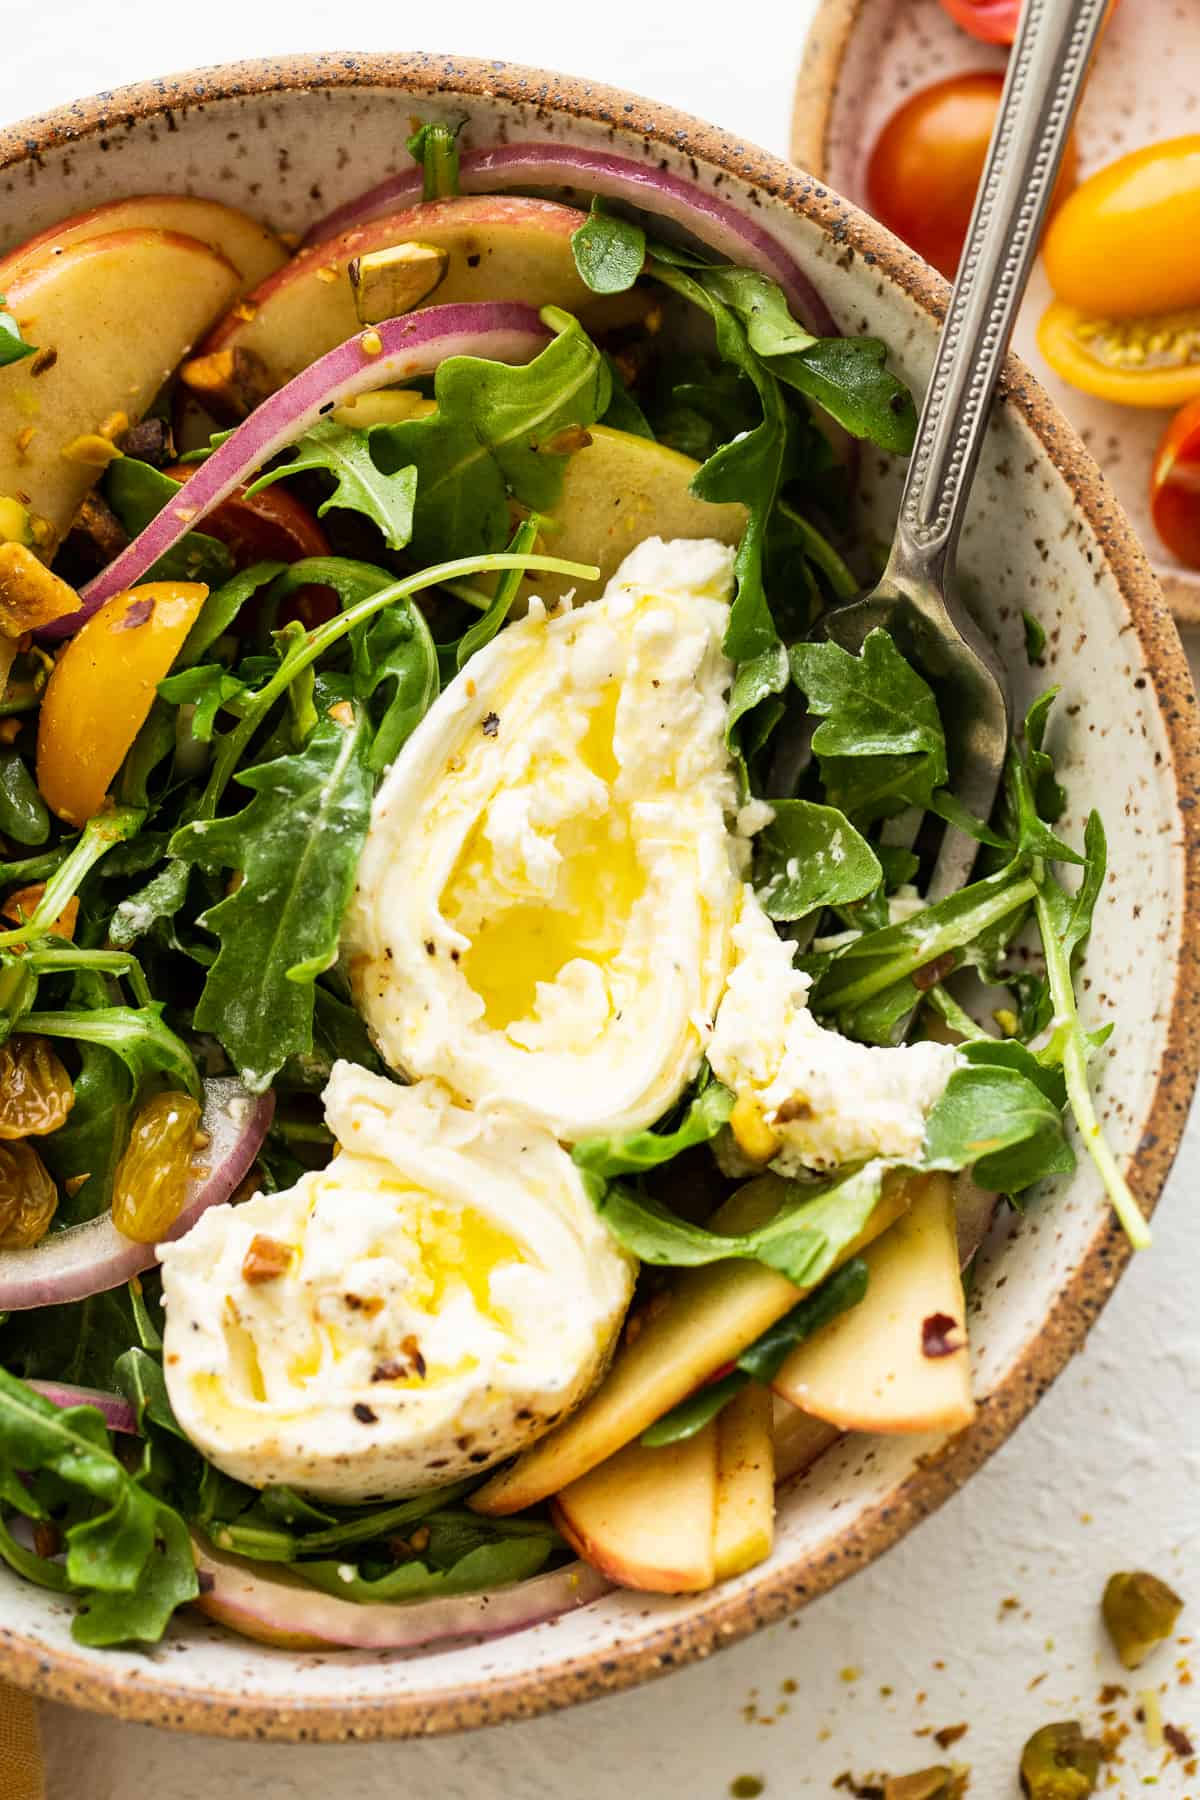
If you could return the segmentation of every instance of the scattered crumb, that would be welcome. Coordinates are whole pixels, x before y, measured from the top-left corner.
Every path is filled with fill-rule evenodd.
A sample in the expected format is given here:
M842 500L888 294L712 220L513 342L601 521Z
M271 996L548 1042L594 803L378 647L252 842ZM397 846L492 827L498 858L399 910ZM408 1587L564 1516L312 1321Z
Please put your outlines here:
M1163 1724L1162 1731L1163 1739L1180 1759L1190 1758L1196 1753L1191 1740L1183 1729L1172 1724Z
M934 1740L944 1751L960 1740L967 1732L969 1728L966 1721L955 1725L945 1727L933 1732Z
M755 1800L765 1791L765 1781L758 1776L747 1774L736 1776L730 1783L729 1793L733 1800Z

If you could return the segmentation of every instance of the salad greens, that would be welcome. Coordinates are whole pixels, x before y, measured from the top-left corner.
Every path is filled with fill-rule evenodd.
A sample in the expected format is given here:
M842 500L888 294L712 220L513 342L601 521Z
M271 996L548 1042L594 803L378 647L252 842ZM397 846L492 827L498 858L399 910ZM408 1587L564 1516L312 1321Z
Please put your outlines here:
M817 1020L865 1044L889 1046L934 1018L963 1039L959 1062L931 1111L913 1169L960 1171L1012 1199L1075 1165L1063 1118L1070 1115L1132 1240L1145 1242L1145 1226L1096 1120L1087 1067L1107 1035L1080 1022L1074 982L1107 870L1103 827L1093 813L1077 850L1058 833L1067 802L1046 743L1053 689L1029 709L992 819L972 820L950 794L946 740L934 692L887 634L874 631L858 656L807 636L821 608L858 590L860 569L846 521L845 435L906 454L916 414L878 339L813 336L767 276L649 239L643 226L597 198L571 240L575 269L595 296L652 295L642 321L604 331L549 307L550 342L524 366L455 355L426 384L432 411L361 429L324 416L258 472L236 504L274 488L326 523L329 554L288 559L274 538L248 551L217 528L190 530L148 577L204 582L209 590L98 813L80 828L52 818L35 780L31 730L51 663L41 650L23 648L0 705L10 725L0 757L0 1045L39 1036L65 1058L74 1105L36 1149L60 1190L56 1229L103 1215L138 1107L165 1089L202 1097L204 1076L230 1068L279 1103L254 1173L268 1192L325 1163L334 1148L314 1104L338 1058L386 1073L350 998L337 951L378 784L449 681L506 626L528 574L590 579L596 571L552 554L565 469L599 424L695 458L692 497L746 508L723 649L734 666L727 729L743 801L771 800L749 874L765 913L795 939ZM320 1505L285 1486L257 1491L217 1471L181 1433L163 1376L160 1283L156 1272L87 1299L0 1316L0 1557L27 1578L80 1600L75 1635L86 1644L156 1642L174 1609L197 1595L190 1533L349 1601L394 1602L521 1580L567 1554L548 1518L484 1519L465 1509L470 1481L391 1504ZM816 1179L762 1178L773 1210L755 1229L728 1235L710 1225L735 1097L705 1069L679 1105L653 1128L576 1143L571 1154L587 1192L616 1239L651 1268L757 1261L811 1291L718 1376L651 1426L642 1442L664 1446L700 1431L748 1381L769 1382L794 1346L864 1297L868 1264L848 1254L877 1205L888 1167L879 1159ZM981 847L976 880L948 900L922 904L923 841L893 842L888 823L911 807L975 834ZM102 496L131 537L178 497L182 483L131 454L106 468ZM459 125L424 124L409 141L428 201L457 193ZM119 1391L132 1407L138 1436L113 1433L92 1405L55 1406L28 1379ZM1006 990L999 1037L977 1019L979 981ZM32 354L0 309L0 366ZM1041 659L1046 635L1026 618L1029 661ZM796 740L811 740L812 760L788 758Z

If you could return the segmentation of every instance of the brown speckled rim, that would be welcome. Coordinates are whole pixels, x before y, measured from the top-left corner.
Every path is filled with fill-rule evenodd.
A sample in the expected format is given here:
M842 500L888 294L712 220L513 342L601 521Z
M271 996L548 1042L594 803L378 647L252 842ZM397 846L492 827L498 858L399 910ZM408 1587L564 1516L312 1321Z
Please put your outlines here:
M551 1668L492 1677L486 1686L346 1700L279 1702L220 1691L196 1694L157 1669L132 1680L127 1656L101 1665L0 1628L0 1675L47 1697L133 1720L232 1737L327 1742L435 1735L523 1718L627 1688L707 1655L781 1618L868 1564L942 1503L999 1447L1083 1342L1131 1254L1119 1227L1105 1216L1044 1324L1000 1386L981 1404L977 1421L814 1556L765 1572L748 1591L716 1591L684 1620L666 1620L627 1648L596 1649ZM250 61L140 84L86 100L0 132L0 169L37 158L46 150L224 99L330 87L396 88L418 94L446 93L529 105L627 130L744 180L801 214L909 296L936 323L948 293L944 282L878 225L802 171L688 116L606 86L515 65L445 56L328 54ZM1180 643L1149 565L1098 467L1025 369L1011 358L1002 391L1064 477L1114 574L1155 684L1171 752L1185 868L1180 943L1162 1064L1130 1179L1147 1212L1157 1200L1180 1142L1200 1062L1200 833L1196 821L1200 768L1195 695Z
M790 138L791 160L819 180L827 180L830 170L830 142L847 55L863 10L864 0L821 0L806 42L795 86ZM1189 627L1200 627L1200 579L1160 566L1153 572L1176 623Z

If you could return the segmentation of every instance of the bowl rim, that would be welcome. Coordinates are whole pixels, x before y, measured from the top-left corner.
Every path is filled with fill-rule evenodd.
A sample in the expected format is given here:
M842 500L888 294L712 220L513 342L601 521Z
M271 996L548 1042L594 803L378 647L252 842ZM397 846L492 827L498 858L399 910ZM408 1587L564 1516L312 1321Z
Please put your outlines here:
M128 1659L115 1656L106 1664L52 1649L0 1624L0 1676L39 1695L133 1721L228 1737L324 1742L426 1736L498 1724L623 1690L725 1647L788 1614L871 1561L946 1500L1005 1440L1082 1343L1132 1253L1118 1225L1106 1211L1046 1319L968 1429L920 1465L868 1513L805 1561L766 1572L759 1581L732 1593L718 1589L684 1620L666 1618L629 1648L598 1648L554 1666L490 1678L487 1684L375 1697L279 1700L179 1686L166 1671L132 1677ZM692 155L783 203L871 265L874 276L892 282L937 325L949 292L946 282L879 225L812 175L687 114L604 84L501 61L421 53L326 53L249 59L141 82L66 105L0 130L0 172L40 159L43 152L209 103L324 88L396 88L425 98L445 94L531 106L636 134L677 155ZM1163 1055L1130 1182L1144 1208L1152 1212L1179 1146L1200 1064L1200 745L1192 680L1179 639L1147 559L1096 463L1023 365L1009 357L1000 394L1027 425L1065 481L1106 557L1155 685L1167 734L1183 864L1183 911ZM831 13L857 0L832 0Z
M863 26L868 0L817 0L817 9L806 38L794 89L788 149L793 162L824 182L829 177L831 140L846 72L845 66L857 31ZM1152 569L1173 617L1179 625L1194 629L1200 626L1200 573L1161 562ZM972 47L981 59L1006 53L1006 47L972 40Z

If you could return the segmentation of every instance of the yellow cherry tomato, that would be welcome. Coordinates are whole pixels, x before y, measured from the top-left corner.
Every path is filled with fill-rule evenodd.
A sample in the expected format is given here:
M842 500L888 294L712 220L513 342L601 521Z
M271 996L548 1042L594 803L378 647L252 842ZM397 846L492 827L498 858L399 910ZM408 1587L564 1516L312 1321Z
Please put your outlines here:
M1065 380L1085 392L1124 405L1157 409L1181 407L1200 393L1200 308L1137 318L1099 318L1092 309L1086 312L1060 301L1054 302L1043 316L1038 329L1038 345L1047 362Z
M1096 317L1108 318L1163 313L1200 304L1200 135L1189 135L1142 148L1113 162L1079 186L1062 205L1047 230L1042 248L1047 275L1059 299Z
M209 592L203 584L168 581L144 584L117 595L103 605L61 651L45 690L40 713L36 759L37 783L48 806L65 821L80 826L100 809L109 785L151 708L158 682L166 676Z

